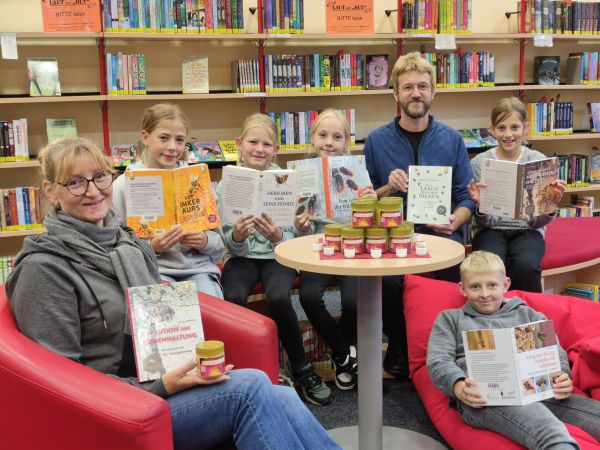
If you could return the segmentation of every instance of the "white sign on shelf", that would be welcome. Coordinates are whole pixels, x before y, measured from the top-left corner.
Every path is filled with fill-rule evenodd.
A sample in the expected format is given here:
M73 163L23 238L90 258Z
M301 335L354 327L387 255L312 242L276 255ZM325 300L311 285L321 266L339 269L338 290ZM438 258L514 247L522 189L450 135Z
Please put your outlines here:
M454 34L435 34L435 46L436 50L456 50L456 38Z
M533 39L533 43L535 47L553 47L553 36L550 34L535 34Z
M0 42L2 58L7 59L18 60L18 55L17 46L16 33L0 33Z

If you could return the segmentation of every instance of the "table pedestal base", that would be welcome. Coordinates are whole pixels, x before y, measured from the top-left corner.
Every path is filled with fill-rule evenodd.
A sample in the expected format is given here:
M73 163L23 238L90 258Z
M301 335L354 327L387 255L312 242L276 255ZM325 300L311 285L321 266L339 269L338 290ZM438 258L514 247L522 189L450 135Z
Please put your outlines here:
M444 450L447 448L437 441L425 435L410 430L387 426L383 428L383 450L405 450L409 449L430 450ZM358 426L352 426L333 429L328 431L329 433L344 450L358 450Z

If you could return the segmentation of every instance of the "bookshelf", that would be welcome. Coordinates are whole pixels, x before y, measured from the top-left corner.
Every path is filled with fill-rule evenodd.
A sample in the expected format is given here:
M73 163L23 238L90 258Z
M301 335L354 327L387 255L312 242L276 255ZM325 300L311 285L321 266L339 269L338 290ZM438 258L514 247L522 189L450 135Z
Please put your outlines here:
M23 0L19 2L3 2L0 6L0 31L16 31L20 60L14 61L0 60L3 78L0 82L0 117L27 117L29 121L30 150L33 155L45 144L44 118L75 117L80 135L89 137L105 146L138 142L142 111L156 102L167 101L181 104L192 122L189 136L209 140L230 139L237 135L241 123L246 116L257 111L306 111L331 107L356 109L356 140L363 141L371 130L391 120L397 113L391 90L310 92L232 93L230 62L235 59L254 58L265 53L280 54L335 53L339 50L369 54L388 54L391 67L398 55L417 50L427 52L435 51L434 35L404 32L398 26L398 12L386 16L384 10L401 8L401 0L378 0L374 2L375 33L370 35L325 35L324 0L305 0L305 34L266 34L258 32L258 15L250 15L249 8L257 7L257 0L244 0L245 34L205 34L113 32L99 33L44 33L39 0ZM431 113L438 119L457 129L485 127L489 124L489 112L497 99L510 95L520 96L526 102L560 93L562 99L575 102L575 129L588 129L585 102L600 101L600 85L574 85L542 86L532 85L533 56L560 54L563 65L569 52L597 49L600 36L552 34L553 48L534 47L534 34L522 32L516 14L506 20L504 12L514 10L518 0L472 0L473 29L471 34L456 34L457 47L467 51L493 51L496 58L496 86L490 87L437 89ZM148 95L107 95L104 85L104 52L144 53L147 61ZM63 96L30 98L27 94L25 62L27 57L57 56ZM577 133L572 135L538 136L529 138L535 148L547 154L590 153L592 145L599 145L600 133ZM210 94L181 94L181 59L188 55L204 55L209 57ZM34 161L32 166L2 165L0 187L23 185L22 179L37 180L38 169ZM280 162L301 157L305 150L282 150L279 155ZM10 180L4 175L13 169L21 175ZM220 168L212 168L211 175L215 180L220 177ZM600 190L592 186L586 190L596 196ZM352 153L361 152L358 145ZM3 238L0 253L7 240Z

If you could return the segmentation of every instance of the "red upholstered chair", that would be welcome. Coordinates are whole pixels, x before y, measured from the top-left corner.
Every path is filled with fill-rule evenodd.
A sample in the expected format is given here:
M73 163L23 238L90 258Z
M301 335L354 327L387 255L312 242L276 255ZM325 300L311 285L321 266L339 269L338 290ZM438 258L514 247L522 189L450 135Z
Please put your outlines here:
M474 428L464 423L457 412L448 405L448 399L430 380L426 365L426 349L432 325L439 312L445 309L458 308L464 304L464 298L460 293L456 284L414 276L406 276L404 288L404 302L408 339L409 366L411 377L432 421L440 433L452 448L464 450L488 448L489 449L520 449L519 445L494 432ZM541 312L554 321L561 344L568 353L573 372L573 380L577 392L588 395L600 400L600 327L600 304L571 297L515 291L507 293L507 297L518 296L533 308ZM579 443L582 449L600 450L600 443L579 428L567 424L570 433Z
M18 331L3 287L0 285L0 397L4 413L0 425L0 447L13 450L27 450L38 448L49 450L85 449L90 450L172 450L172 434L169 407L166 401L154 395L128 385L52 352L33 342ZM276 328L271 319L211 296L200 294L204 330L206 339L219 339L225 342L227 360L238 368L253 367L264 370L275 384L278 380L278 356Z

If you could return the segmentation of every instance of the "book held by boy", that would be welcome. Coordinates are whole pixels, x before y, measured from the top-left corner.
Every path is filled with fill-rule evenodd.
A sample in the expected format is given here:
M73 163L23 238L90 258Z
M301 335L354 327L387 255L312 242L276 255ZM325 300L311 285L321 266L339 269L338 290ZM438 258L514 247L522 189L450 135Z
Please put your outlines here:
M143 169L129 170L124 173L126 190L127 225L135 231L138 237L149 238L162 235L170 229L175 223L181 225L184 231L194 231L214 229L220 227L220 221L216 201L212 187L208 166L203 164L172 169Z
M450 224L451 204L452 167L444 166L409 166L409 178L407 198L407 220L411 221L417 224Z
M158 379L167 372L171 371L195 359L195 347L197 343L204 341L200 307L196 284L192 280L165 284L131 287L126 289L126 295L129 311L138 381L142 382Z
M297 197L297 173L292 170L277 169L261 171L239 166L224 166L222 172L220 206L223 223L235 223L240 217L250 214L258 218L262 213L267 213L279 227L293 226L295 217L295 209Z
M481 181L488 186L480 192L479 212L507 218L528 220L541 215L555 213L560 199L556 192L556 187L552 184L557 180L559 159L555 157L523 163L493 159L484 159L482 162Z
M362 190L371 184L363 155L329 157L312 158L288 162L287 167L296 171L298 175L298 195L297 214L308 211L310 215L316 218L351 218L351 202L358 197Z
M61 96L61 89L59 79L58 66L56 58L28 58L27 63L30 92L30 96Z
M553 321L545 320L521 325L511 328L470 330L462 332L468 376L476 381L478 389L486 400L488 406L501 405L524 405L554 397L551 381L561 373L558 344Z

